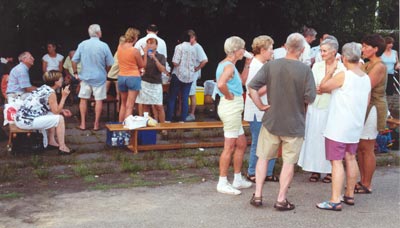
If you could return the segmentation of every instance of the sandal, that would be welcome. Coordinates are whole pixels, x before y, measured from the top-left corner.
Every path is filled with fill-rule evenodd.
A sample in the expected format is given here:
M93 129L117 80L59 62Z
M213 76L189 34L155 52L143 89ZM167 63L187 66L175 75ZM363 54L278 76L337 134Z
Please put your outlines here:
M256 179L255 175L252 175L248 173L246 175L247 180L248 180L253 183L256 183Z
M371 194L372 192L373 191L369 189L360 182L358 182L355 187L354 189L354 193L359 194Z
M255 207L261 207L263 205L262 202L262 196L258 197L255 197L255 196L254 192L253 195L250 201L250 204L254 206Z
M276 201L275 205L274 203L274 208L275 208L280 211L284 211L293 210L295 207L295 205L291 203L286 199L282 202Z
M316 205L317 208L325 210L340 211L342 210L342 204L341 202L337 203L334 203L329 201L325 201L325 202L320 203Z
M273 176L266 176L265 181L268 182L279 182L279 178L277 176L271 175Z
M320 174L318 173L312 173L309 179L310 182L318 182L320 178Z
M331 174L327 174L322 180L323 183L331 183L332 181L332 175Z
M354 197L350 197L345 195L343 195L343 199L340 201L348 205L352 206L356 203L354 201Z

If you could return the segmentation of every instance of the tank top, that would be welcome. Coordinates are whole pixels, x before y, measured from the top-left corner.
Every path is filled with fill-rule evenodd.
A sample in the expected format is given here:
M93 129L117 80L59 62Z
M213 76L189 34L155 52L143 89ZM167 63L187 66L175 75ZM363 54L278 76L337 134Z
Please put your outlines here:
M367 106L368 106L368 95L371 89L371 84L368 75L360 76L349 70L345 71L345 78L342 87L336 89L332 91L329 107L327 124L324 133L325 137L338 142L347 143L358 143L363 129Z
M234 73L233 77L229 80L228 79L227 85L229 92L230 92L235 96L242 96L243 92L242 84L241 80L240 75L233 63L228 61L224 61L226 62L219 63L217 67L216 74L216 81L218 82L219 79L221 75L224 70L225 66L229 65L229 64L233 65L234 69ZM217 87L217 93L222 97L224 96L219 90Z
M119 74L117 75L124 76L140 76L139 68L136 61L134 54L134 46L125 48L120 45L118 46L117 55L119 67Z
M388 109L386 97L386 96L387 74L385 70L384 75L384 79L380 81L378 85L377 84L375 88L372 88L371 93L371 97L370 102L368 106L366 118L369 114L370 109L371 111L372 106L375 106L377 110L377 125L378 131L384 131L386 126L387 114ZM369 62L363 65L362 70L368 74L378 63L382 63L382 61L378 61L374 63Z
M390 55L391 56L387 56L383 53L381 56L381 59L384 64L386 65L387 69L387 73L390 74L394 74L394 67L396 63L396 59L397 53L395 50L391 50Z

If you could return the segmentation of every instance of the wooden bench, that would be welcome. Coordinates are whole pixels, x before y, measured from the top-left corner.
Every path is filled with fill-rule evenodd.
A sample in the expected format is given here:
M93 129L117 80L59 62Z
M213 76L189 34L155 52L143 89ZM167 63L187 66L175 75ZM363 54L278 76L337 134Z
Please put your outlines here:
M159 123L153 127L147 127L139 128L131 130L123 127L123 124L106 124L106 128L111 132L116 131L131 131L130 145L128 145L128 149L135 153L138 153L138 151L159 150L163 150L185 148L210 147L220 147L224 145L224 141L223 140L216 142L199 142L193 143L187 142L167 144L142 145L138 145L138 132L141 131L157 130L158 131L167 130L190 129L203 129L222 128L223 126L222 122L218 121L214 121L212 122L196 122L174 123ZM243 126L248 128L249 124L247 122L243 121Z
M28 134L29 134L35 131L33 130L26 130L18 128L15 124L9 124L9 138L7 146L7 151L10 152L12 151L12 142L13 138L16 138L17 134L23 133Z

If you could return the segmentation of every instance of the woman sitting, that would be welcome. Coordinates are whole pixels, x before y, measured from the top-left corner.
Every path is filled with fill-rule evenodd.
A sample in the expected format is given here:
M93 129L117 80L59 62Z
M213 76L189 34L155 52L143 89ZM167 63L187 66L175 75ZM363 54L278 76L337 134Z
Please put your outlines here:
M65 143L65 127L64 116L69 117L72 115L70 111L66 109L62 109L70 91L68 86L61 90L61 99L60 103L57 103L57 98L55 92L55 90L62 87L63 81L62 72L52 70L44 73L43 77L45 84L35 90L25 99L23 104L18 111L15 118L15 123L18 128L33 130L41 130L44 140L43 141L44 146L50 148L59 148L59 155L68 155L74 152L74 151L67 147ZM55 134L57 134L57 141L55 138ZM46 131L46 130L48 130L48 136Z

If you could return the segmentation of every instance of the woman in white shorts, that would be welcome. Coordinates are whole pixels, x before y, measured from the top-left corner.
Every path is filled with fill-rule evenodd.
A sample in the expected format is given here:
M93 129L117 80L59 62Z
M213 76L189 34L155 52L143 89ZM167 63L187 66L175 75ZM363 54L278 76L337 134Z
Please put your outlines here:
M362 47L363 57L370 61L362 66L362 70L367 73L371 81L371 96L370 103L367 110L367 118L361 138L359 143L357 152L358 158L358 163L360 170L360 180L355 187L355 193L372 193L372 179L376 166L376 160L374 150L377 135L381 131L385 131L387 112L387 104L385 91L387 79L386 67L380 57L384 51L386 46L385 41L380 35L376 34L364 36L362 43Z
M62 109L70 91L68 86L61 90L61 99L60 103L57 103L57 98L55 92L55 90L62 87L63 79L61 72L52 70L44 73L43 77L45 84L33 91L24 101L23 105L18 110L15 119L16 126L22 129L39 130L43 133L44 146L51 149L59 149L59 155L68 155L74 152L74 151L67 147L65 143L65 127L64 116L69 117L72 115L70 111L66 109ZM57 141L55 137L57 134Z

